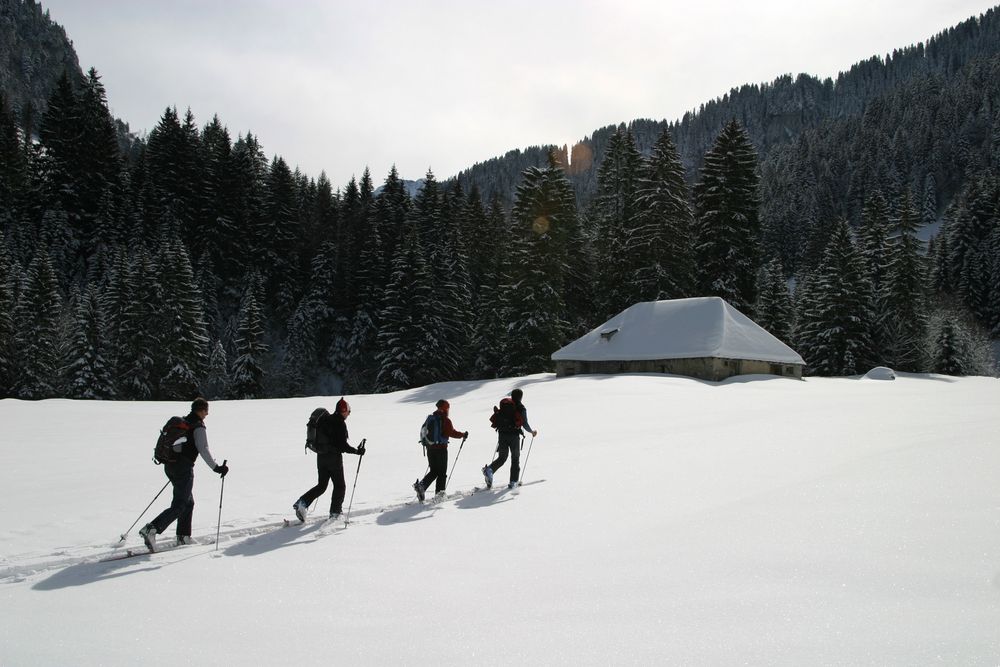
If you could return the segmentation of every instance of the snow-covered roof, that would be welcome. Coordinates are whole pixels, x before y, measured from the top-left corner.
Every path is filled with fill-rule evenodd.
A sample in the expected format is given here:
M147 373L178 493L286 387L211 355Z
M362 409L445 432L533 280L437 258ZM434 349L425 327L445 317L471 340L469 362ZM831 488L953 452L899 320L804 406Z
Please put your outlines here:
M670 359L712 357L805 365L801 356L720 297L700 297L696 298L644 302L633 305L598 327L552 354L552 360L603 361Z

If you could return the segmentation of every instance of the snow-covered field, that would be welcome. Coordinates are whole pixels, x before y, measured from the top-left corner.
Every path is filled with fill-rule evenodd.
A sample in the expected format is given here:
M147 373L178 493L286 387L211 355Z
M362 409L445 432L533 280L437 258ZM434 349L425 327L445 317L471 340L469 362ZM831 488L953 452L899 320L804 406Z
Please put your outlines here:
M717 384L659 375L556 377L539 375L514 380L448 383L389 395L350 397L352 443L368 438L348 528L320 537L320 523L281 527L293 501L315 481L314 458L301 450L308 413L319 404L331 408L338 397L213 403L207 421L212 452L232 467L225 481L220 545L215 545L221 481L199 461L196 468L195 545L150 556L98 563L166 481L149 459L157 430L170 415L186 413L187 404L0 401L4 436L0 456L0 665L556 664L800 665L1000 665L1000 380L901 375L897 380L740 378ZM539 430L526 465L524 488L471 493L496 443L487 421L493 405L514 386L523 387L532 425ZM447 501L427 506L415 505L409 485L426 469L417 438L420 423L441 396L450 399L455 427L472 432L457 462ZM136 529L168 504L169 488L127 538L127 548L142 547ZM350 499L358 458L345 456ZM328 508L329 490L319 501L317 517Z

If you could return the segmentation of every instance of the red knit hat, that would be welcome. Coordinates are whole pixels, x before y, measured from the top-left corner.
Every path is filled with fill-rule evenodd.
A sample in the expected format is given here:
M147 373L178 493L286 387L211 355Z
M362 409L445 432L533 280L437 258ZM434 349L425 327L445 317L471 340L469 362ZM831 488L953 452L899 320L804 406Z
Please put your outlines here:
M350 412L350 406L342 396L341 399L337 402L335 410L339 413L342 412Z

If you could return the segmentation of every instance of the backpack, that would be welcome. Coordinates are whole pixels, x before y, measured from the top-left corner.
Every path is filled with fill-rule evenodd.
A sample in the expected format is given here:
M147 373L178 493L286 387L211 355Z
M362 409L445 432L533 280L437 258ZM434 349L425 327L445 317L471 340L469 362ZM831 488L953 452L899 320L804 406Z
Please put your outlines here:
M330 452L332 448L326 433L318 428L318 422L320 418L328 416L330 413L324 407L319 407L312 412L307 423L307 434L305 448L318 454Z
M437 438L440 434L441 429L439 416L430 413L423 423L420 430L420 444L425 447L436 444Z
M176 462L184 444L188 441L192 426L182 417L175 416L170 418L161 430L154 449L154 461L157 465Z
M523 420L520 412L512 399L507 397L500 401L499 407L495 406L493 413L490 418L491 427L498 430L513 431L520 430Z

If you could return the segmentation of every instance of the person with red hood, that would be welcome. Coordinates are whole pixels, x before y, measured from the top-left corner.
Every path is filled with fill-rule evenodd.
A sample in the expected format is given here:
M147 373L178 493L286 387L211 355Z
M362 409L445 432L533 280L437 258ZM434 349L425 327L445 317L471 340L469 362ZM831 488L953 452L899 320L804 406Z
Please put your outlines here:
M468 438L468 432L460 432L455 429L449 417L450 404L447 400L441 399L436 402L436 411L427 418L428 426L428 442L426 446L429 471L422 481L418 477L413 486L419 500L423 501L425 497L425 492L432 482L436 481L436 494L440 495L445 492L447 477L448 449L449 437L457 437Z
M365 452L364 445L356 449L348 444L348 432L346 426L346 418L351 414L351 408L343 397L337 402L334 414L324 414L316 423L317 430L322 432L330 446L316 455L318 480L316 485L301 496L293 505L297 518L304 523L311 503L325 492L329 481L333 480L333 491L330 508L330 518L337 518L342 512L342 505L346 492L346 485L342 455L346 452L363 456Z

